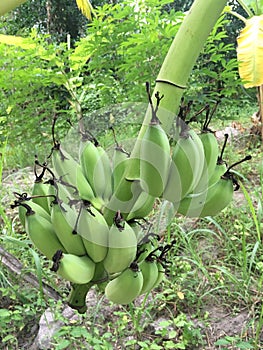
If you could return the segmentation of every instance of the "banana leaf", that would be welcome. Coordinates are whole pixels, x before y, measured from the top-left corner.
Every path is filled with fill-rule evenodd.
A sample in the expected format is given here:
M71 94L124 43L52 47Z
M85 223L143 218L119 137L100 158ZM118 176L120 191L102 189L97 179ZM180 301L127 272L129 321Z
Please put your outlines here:
M239 63L239 74L244 83L244 87L247 88L263 85L263 15L260 16L254 16L251 18L246 20L246 25L241 31L239 36L237 39L237 56Z

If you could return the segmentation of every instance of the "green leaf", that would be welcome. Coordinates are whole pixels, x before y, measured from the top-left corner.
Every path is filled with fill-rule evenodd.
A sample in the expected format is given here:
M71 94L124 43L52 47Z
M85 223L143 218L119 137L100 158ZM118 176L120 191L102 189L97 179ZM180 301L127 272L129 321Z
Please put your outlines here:
M9 316L12 314L9 310L5 309L0 309L0 319L3 318L11 317Z

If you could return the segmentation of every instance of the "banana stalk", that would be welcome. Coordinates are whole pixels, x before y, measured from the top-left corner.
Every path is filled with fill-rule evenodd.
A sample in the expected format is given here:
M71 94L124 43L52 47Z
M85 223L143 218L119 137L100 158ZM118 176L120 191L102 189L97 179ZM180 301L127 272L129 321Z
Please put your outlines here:
M175 116L180 105L181 99L193 67L212 29L227 3L227 0L195 0L178 31L162 65L156 80L156 84L152 96L153 105L155 106L156 102L155 95L157 92L164 97L159 105L158 113L158 117L164 130L168 133L173 124ZM140 146L141 140L151 120L152 114L152 108L149 106L146 112L145 117L136 142L131 154L131 158L140 158ZM121 191L122 186L119 186L119 190Z

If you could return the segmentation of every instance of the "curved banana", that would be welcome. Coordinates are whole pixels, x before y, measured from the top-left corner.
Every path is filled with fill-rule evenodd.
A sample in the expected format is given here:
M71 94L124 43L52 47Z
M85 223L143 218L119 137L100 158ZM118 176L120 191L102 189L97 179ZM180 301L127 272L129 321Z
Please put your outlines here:
M162 266L160 262L157 262L158 274L158 276L153 286L152 285L152 289L156 288L163 280L163 279L165 275L165 270L163 266Z
M115 223L110 227L108 245L109 245L108 252L104 261L104 266L106 271L110 274L118 273L122 271L130 265L134 260L136 256L137 246L137 240L134 231L130 225L126 221L122 227L118 227Z
M77 184L76 177L76 170L79 165L77 161L67 152L59 145L61 144L57 144L53 147L51 156L54 172L56 177L69 184L76 188ZM70 193L74 193L75 189L68 187L68 190Z
M27 207L28 210L25 217L25 229L27 233L31 240L38 250L50 260L51 260L55 253L59 250L66 252L64 247L57 237L52 224L46 219L32 210L29 205Z
M102 198L106 201L108 201L109 200L111 196L113 191L111 178L112 176L112 171L111 162L109 157L107 153L102 146L97 146L97 148L99 152L101 161L102 161L104 172L104 176L105 180L104 187L102 195Z
M140 177L142 189L146 192L155 197L160 197L163 192L166 185L169 173L170 161L171 161L170 152L170 146L168 138L165 132L157 120L152 119L143 136L141 141L140 150Z
M32 199L32 201L42 207L46 212L50 214L50 205L47 195L49 195L49 186L41 179L36 179L33 186L32 191L32 196L36 196L36 197Z
M106 152L103 157L100 148L97 144L95 145L92 141L88 140L80 149L80 162L83 172L91 187L96 197L103 199L105 192L105 187L107 182L111 182L111 172L106 174L105 158L106 160Z
M179 201L192 191L199 181L202 174L202 170L204 166L205 159L203 145L200 139L194 131L195 130L189 130L187 125L186 131L180 135L178 140L174 148L172 156L172 161L170 167L168 181L162 196L165 199L172 202L177 202Z
M97 197L95 197L93 190L83 173L81 166L78 166L76 170L76 184L79 196L82 200L90 202L95 208L99 210L103 207L104 203L104 199Z
M77 232L81 237L87 253L90 258L96 263L101 261L105 258L108 251L109 228L103 216L99 211L94 208L87 208L89 209L82 208L78 219L76 228Z
M153 208L155 201L155 197L152 196L146 192L142 192L137 199L127 216L126 219L128 221L136 219L142 219L149 215L153 209Z
M124 151L122 147L118 146L116 146L114 150L113 157L112 179L113 192L114 191L115 192L121 180L123 179L125 171L126 171L128 162L127 159L129 159L128 153Z
M194 193L198 193L203 191L210 185L209 181L215 169L219 155L219 150L217 140L213 132L208 131L203 131L202 133L198 135L203 145L204 155L205 158L204 165L200 178L199 182L194 186L193 191Z
M67 281L77 284L85 284L91 281L94 275L95 269L95 263L87 256L77 256L73 254L66 253L62 253L60 257L58 262L55 262L51 270L57 272L57 274ZM54 256L53 259L54 261Z
M105 288L105 294L107 298L111 301L116 304L128 304L132 302L140 293L143 285L143 276L141 272L135 264L134 266L126 268L121 274L107 284Z
M143 285L140 294L143 294L151 291L156 282L159 275L158 266L155 260L150 258L148 259L146 258L145 260L139 263L139 269L141 270L143 277Z
M223 176L227 171L227 166L225 162L218 159L217 163L214 170L211 175L208 182L208 187L212 186L213 185L219 181L222 175Z
M118 186L112 195L110 200L103 209L103 215L110 226L113 222L116 212L120 211L123 217L126 218L132 209L143 190L140 185L140 181L134 180L136 181L129 181L125 178L120 181Z
M216 165L214 170L209 179L209 181L208 186L212 186L214 184L219 181L220 177L226 173L227 171L227 167L226 163L223 158L223 156L226 146L229 135L227 134L223 135L225 136L224 142L219 156L218 157Z
M74 232L75 227L77 220L77 212L68 205L64 203L60 204L57 202L53 202L51 209L51 221L55 232L58 238L68 253L80 256L86 255L86 251L82 240L80 236Z
M49 213L39 205L31 200L29 203L30 206L32 210L49 221L50 223L51 221L51 217ZM24 206L20 205L18 207L18 211L19 219L23 227L25 228L25 219L27 210Z
M201 193L195 195L185 197L180 203L177 212L184 215L188 217L198 217L213 216L217 214L222 210L232 201L234 189L232 179L221 177L218 182L211 186L205 191Z

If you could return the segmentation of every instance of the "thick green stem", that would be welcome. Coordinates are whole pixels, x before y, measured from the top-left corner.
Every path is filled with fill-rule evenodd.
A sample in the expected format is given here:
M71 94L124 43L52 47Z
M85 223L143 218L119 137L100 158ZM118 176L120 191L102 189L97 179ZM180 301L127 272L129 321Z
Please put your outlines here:
M91 282L90 283L84 284L74 284L73 283L71 292L69 296L68 304L71 308L75 309L81 314L85 313L87 310L86 300L86 296L91 287L95 284Z
M210 33L226 4L228 0L195 0L178 31L174 40L169 50L156 80L156 84L153 95L158 91L165 96L161 102L158 116L165 131L168 132L173 124L176 113L180 104L181 98L194 65ZM143 124L146 125L150 122L151 112L149 108ZM140 134L145 131L143 126ZM153 96L153 101L155 100Z

